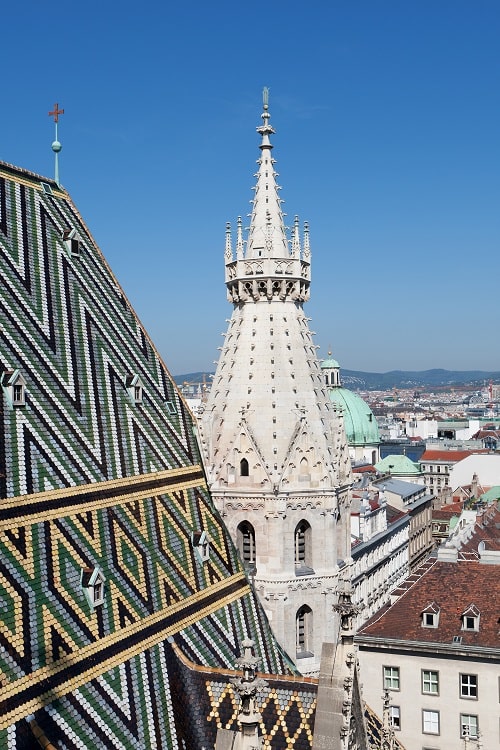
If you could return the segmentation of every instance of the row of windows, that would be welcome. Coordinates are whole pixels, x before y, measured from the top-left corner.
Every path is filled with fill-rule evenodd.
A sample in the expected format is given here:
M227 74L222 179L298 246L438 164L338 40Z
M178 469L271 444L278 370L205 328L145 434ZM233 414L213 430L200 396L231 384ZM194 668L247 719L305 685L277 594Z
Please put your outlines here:
M441 478L437 478L436 482L437 486L441 486L442 483L446 486L449 486L449 482L448 478L444 478L442 482ZM429 485L433 487L434 481L433 477L429 477Z
M243 457L240 461L239 472L241 477L250 477L250 467L249 463L247 459ZM309 464L306 458L304 457L300 460L299 470L302 477L306 476L309 472ZM273 437L276 438L277 433L273 432Z
M459 698L472 699L478 700L478 677L474 674L461 673L459 676ZM421 670L421 690L423 694L434 695L439 695L439 672L432 670ZM401 687L400 680L400 671L399 667L383 666L383 689L399 691Z
M12 406L16 407L25 406L26 402L26 381L20 371L5 371L0 378L1 383ZM125 386L132 402L137 405L142 404L144 393L144 387L138 375L128 375L125 379ZM176 414L176 409L175 404L171 401L166 401L165 404L167 410L170 415Z
M461 630L479 631L480 619L480 613L477 607L472 603L467 609L460 614ZM422 611L422 627L433 628L439 627L440 608L434 601Z
M251 568L255 565L256 557L256 551L255 530L251 523L247 521L242 521L237 528L237 545L242 561L247 568ZM303 520L295 527L294 539L295 567L300 568L305 567L310 563L311 555L311 528L307 521Z
M478 738L479 734L479 723L477 715L460 713L459 724L460 737L465 737ZM440 735L440 711L422 709L422 732L427 734ZM396 729L401 729L401 710L399 706L389 706L389 712L391 725Z
M432 465L432 464L427 467L425 464L422 464L422 470L424 471L428 470L431 473L435 471L437 473L448 473L449 471L450 466L448 465Z

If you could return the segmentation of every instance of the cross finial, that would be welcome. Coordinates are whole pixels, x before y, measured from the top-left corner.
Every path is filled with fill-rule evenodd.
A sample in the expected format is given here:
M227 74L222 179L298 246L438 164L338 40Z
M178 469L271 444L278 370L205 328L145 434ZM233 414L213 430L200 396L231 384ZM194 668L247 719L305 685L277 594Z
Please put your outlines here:
M54 108L54 110L49 112L48 115L54 118L54 122L58 124L59 116L60 115L64 114L64 109L59 109L58 103L55 103Z
M58 185L60 184L59 179L59 174L58 155L62 148L62 146L58 139L58 124L59 116L64 113L64 109L59 109L58 103L55 103L53 111L49 111L48 115L54 118L55 128L55 139L52 144L52 149L55 155L55 180Z

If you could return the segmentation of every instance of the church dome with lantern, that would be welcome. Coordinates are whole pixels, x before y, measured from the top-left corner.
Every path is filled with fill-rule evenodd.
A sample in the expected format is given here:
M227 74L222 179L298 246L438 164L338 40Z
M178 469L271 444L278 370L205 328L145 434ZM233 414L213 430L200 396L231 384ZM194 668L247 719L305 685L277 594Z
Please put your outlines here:
M380 439L378 426L375 416L367 403L356 393L342 386L340 375L340 364L332 357L329 351L328 358L322 361L321 367L331 402L342 412L344 420L344 426L351 458L354 462L367 461L374 465L379 459L379 451Z

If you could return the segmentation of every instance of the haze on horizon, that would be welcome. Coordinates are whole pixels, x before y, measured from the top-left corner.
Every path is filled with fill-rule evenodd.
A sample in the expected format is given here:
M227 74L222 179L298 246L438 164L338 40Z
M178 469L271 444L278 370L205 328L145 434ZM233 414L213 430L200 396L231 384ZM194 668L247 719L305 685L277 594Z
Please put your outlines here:
M500 6L496 0L424 0L413 4L390 0L317 3L277 0L263 9L251 4L217 3L162 4L149 0L139 5L126 0L117 8L90 0L82 6L55 1L50 7L32 1L4 8L3 60L12 62L4 79L4 116L0 122L1 160L52 177L54 124L47 114L56 101L65 111L59 122L61 179L172 374L214 370L231 306L226 302L223 262L226 220L233 225L249 212L259 140L254 130L260 123L263 86L269 86L274 155L289 225L296 214L310 225L312 260L311 301L305 306L321 359L330 351L344 369L372 372L431 369L500 371L498 343L499 314L493 290L499 275L500 138L499 59Z

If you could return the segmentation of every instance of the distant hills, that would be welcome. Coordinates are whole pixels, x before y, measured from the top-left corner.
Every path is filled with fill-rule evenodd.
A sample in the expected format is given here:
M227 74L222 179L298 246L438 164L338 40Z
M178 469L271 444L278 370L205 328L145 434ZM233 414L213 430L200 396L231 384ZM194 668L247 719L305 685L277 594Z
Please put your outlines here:
M345 387L354 390L389 390L395 388L404 389L458 387L470 386L480 388L491 381L500 383L500 372L492 372L476 370L466 371L451 371L443 369L433 369L422 371L406 371L396 370L385 373L371 373L341 369L342 383ZM174 376L175 381L179 385L185 384L210 383L213 373L203 372L197 372Z

